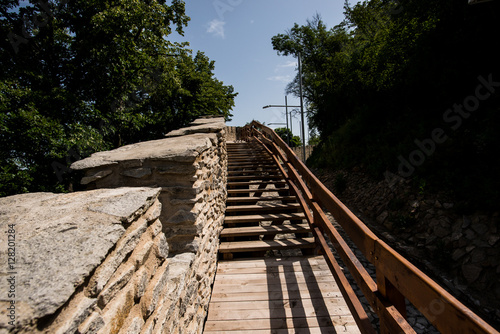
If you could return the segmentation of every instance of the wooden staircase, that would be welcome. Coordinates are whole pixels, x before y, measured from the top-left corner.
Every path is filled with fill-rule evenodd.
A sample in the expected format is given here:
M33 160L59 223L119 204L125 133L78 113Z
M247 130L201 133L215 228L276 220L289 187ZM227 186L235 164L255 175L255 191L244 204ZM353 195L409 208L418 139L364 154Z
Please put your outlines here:
M421 312L440 333L465 333L500 334L493 328L377 236L333 194L327 189L272 129L254 121L241 130L241 137L246 143L228 144L228 194L225 224L221 237L220 256L230 261L219 261L205 329L206 333L338 333L342 332L372 334L376 332L353 286L343 272L348 271L373 311L377 313L379 333L417 333L407 320L407 307L410 303ZM352 249L332 223L328 211L358 249ZM372 277L365 266L357 257L361 255L375 267L376 278ZM300 256L280 253L288 249L292 252L316 252L323 256ZM342 259L342 267L337 261L334 252ZM248 255L259 255L261 259L249 258ZM279 256L264 256L268 251ZM241 256L245 259L232 259Z
M236 257L263 256L271 252L279 254L285 250L298 249L309 255L316 246L302 208L295 195L291 193L290 189L277 161L269 153L265 147L256 141L246 143L227 143L228 159L228 194L225 223L221 236L221 242L219 252L224 260L230 260Z

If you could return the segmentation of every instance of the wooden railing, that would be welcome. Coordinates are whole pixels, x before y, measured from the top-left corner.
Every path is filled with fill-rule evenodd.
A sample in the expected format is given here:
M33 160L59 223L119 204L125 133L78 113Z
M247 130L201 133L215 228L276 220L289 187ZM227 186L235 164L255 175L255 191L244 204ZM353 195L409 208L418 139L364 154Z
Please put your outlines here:
M500 333L488 324L378 237L334 195L317 179L305 165L273 130L255 121L243 128L242 136L244 140L254 139L261 142L273 155L300 201L317 242L320 251L324 256L351 310L362 333L371 333L375 332L361 304L334 257L325 237L329 238L335 249L373 309L380 318L380 333L416 333L406 319L406 299L412 304L442 333ZM366 258L376 269L376 281L371 277L325 214L323 207L331 214Z

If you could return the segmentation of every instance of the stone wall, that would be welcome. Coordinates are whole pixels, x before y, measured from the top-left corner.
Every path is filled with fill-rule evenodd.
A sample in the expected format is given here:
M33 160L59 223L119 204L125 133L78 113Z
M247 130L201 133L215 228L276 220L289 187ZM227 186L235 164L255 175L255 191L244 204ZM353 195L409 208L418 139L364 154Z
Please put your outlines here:
M443 193L431 193L422 185L418 189L407 180L393 174L386 174L386 180L376 181L369 177L358 168L347 171L325 172L317 172L319 177L351 210L357 214L392 246L413 262L421 267L442 285L484 318L493 323L500 324L500 212L489 213L479 212L464 214L453 200Z
M293 147L292 150L298 157L300 160L304 161L303 156L303 147L301 146L299 147ZM310 157L313 151L315 146L309 146L309 145L305 147L306 160Z
M228 126L226 129L227 137L227 142L236 142L241 140L241 127Z
M71 168L86 171L81 183L88 185L88 191L61 195L51 194L29 194L0 199L1 229L8 231L10 224L16 229L19 268L17 266L14 327L9 322L9 298L0 295L0 333L14 332L71 333L201 333L208 307L216 266L219 238L225 211L227 168L225 123L222 118L204 118L196 121L189 127L171 132L164 139L131 145L107 152L100 152L74 164ZM10 283L5 280L0 280L0 291L7 291ZM9 275L8 266L2 266L0 275ZM1 248L2 258L8 249Z
M157 299L157 282L163 279L162 269L167 266L168 247L158 219L161 207L158 200L160 188L120 188L109 190L96 190L82 193L62 194L39 193L14 196L0 199L2 232L8 226L15 236L15 243L12 248L15 261L12 267L1 266L2 274L12 278L11 284L4 279L0 280L0 290L2 294L0 302L0 333L14 332L27 333L116 333L121 326L131 326L139 320L148 319L155 310ZM2 293L9 290L13 293L8 295Z

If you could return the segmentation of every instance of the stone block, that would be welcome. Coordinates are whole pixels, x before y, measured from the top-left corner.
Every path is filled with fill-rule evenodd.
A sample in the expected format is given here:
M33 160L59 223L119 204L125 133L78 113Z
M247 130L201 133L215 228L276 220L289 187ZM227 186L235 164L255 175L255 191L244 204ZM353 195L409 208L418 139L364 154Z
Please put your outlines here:
M156 254L159 258L163 259L168 257L169 250L169 246L163 233L162 233L158 235L157 235L154 240L154 249Z
M151 224L150 228L152 232L153 237L156 237L162 230L162 224L160 220L158 219L154 221L155 222Z
M104 178L113 173L113 171L108 169L108 170L99 171L91 175L86 176L82 178L81 183L82 185L86 185L88 184Z
M154 310L158 301L160 294L163 290L167 282L169 274L169 260L166 260L158 270L155 274L153 278L150 282L140 302L141 306L142 313L144 317L149 317Z
M156 167L156 172L161 175L167 175L171 177L177 177L182 176L191 175L195 174L196 170L196 167L192 164L170 163L169 165L161 164L163 165Z
M114 274L101 292L98 297L98 301L99 307L104 308L109 301L117 294L119 290L123 288L130 280L135 272L136 268L134 264L128 262L122 264Z
M130 313L121 328L118 334L140 334L141 330L145 323L140 310L140 307L137 303L132 309Z
M174 235L170 237L166 235L169 248L169 252L176 254L188 252L195 254L199 251L199 245L198 240L194 237L194 233L189 235Z
M118 333L123 324L128 316L131 310L134 305L135 286L130 282L108 303L101 313L103 320L105 324L98 332L98 334L103 334Z
M147 240L144 242L139 243L135 250L134 251L131 256L131 260L134 264L136 268L138 268L144 264L149 254L152 250L154 243L152 240Z
M15 226L20 251L17 257L17 267L9 269L17 271L17 287L19 299L15 301L20 308L17 326L24 327L37 326L38 319L52 315L71 299L78 287L82 287L92 273L99 267L116 244L126 233L126 226L148 209L159 195L159 189L145 188L120 188L116 189L103 189L65 194L36 193L0 198L0 206L2 213L0 228L6 232L8 224ZM7 280L3 279L0 283L0 291L8 291ZM9 267L5 266L0 269L0 276L5 276ZM4 326L5 317L0 317L0 328Z
M155 221L160 217L162 209L162 205L158 198L151 207L144 215L144 218L148 223L151 222Z
M126 170L120 173L120 175L137 179L139 179L143 178L152 174L152 172L151 168L135 168L137 169L132 169Z
M178 295L174 292L180 290L184 285L186 277L188 274L195 259L195 254L190 252L189 252L176 255L170 259L170 269L168 285L167 284L168 292L168 297L174 298Z
M136 272L133 279L136 280L138 276L142 275L142 270L147 274L145 283L144 291L142 291L141 296L145 291L146 288L149 283L150 279L154 276L155 273L164 261L163 259L158 258L155 252L150 252L143 266L140 267ZM138 281L135 281L137 288L143 285L139 285ZM139 295L139 291L136 291L136 300Z
M128 224L134 221L152 207L159 195L158 190L160 188L119 188L106 190L114 196L111 197L105 193L101 195L98 193L95 194L95 201L87 207L89 211L99 212L112 215L119 217L123 223ZM152 212L156 212L156 208L152 208ZM121 200L117 201L117 196ZM133 191L132 189L137 189Z
M185 210L179 210L165 222L164 221L164 225L171 225L169 224L178 225L191 225L195 223L197 219L198 215L196 212L189 211Z
M78 328L77 334L96 334L105 324L103 319L100 314L101 313L95 312L94 312L82 322Z
M124 146L114 150L110 151L94 153L88 158L76 162L71 165L71 169L78 170L87 170L100 167L114 165L130 161L159 160L181 162L192 162L202 153L213 145L211 139L216 139L216 134L208 133L198 133L185 136L150 141Z
M152 273L148 271L146 267L142 267L136 272L134 280L135 290L135 297L134 295L135 300L139 300L144 294L146 290L149 283L151 276L152 278Z
M130 226L126 233L117 243L115 248L98 269L91 279L87 289L91 296L97 296L102 290L113 274L124 260L127 255L130 254L139 242L140 238L147 228L147 221L144 219L139 219Z
M93 311L97 301L95 298L89 298L81 291L64 307L54 322L50 327L49 332L57 334L73 333L77 331L78 327L82 324Z

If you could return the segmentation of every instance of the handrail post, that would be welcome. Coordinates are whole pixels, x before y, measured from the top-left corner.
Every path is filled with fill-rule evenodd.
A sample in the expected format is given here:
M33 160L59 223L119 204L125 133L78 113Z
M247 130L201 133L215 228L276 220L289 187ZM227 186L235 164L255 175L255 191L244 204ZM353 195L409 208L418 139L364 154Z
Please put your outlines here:
M404 319L407 319L406 304L405 298L397 288L385 277L381 271L377 267L376 272L376 280L377 284L378 292L382 297L396 308ZM391 327L386 321L385 317L381 313L378 309L377 312L379 316L380 326L380 334L390 334L392 333L390 329Z

